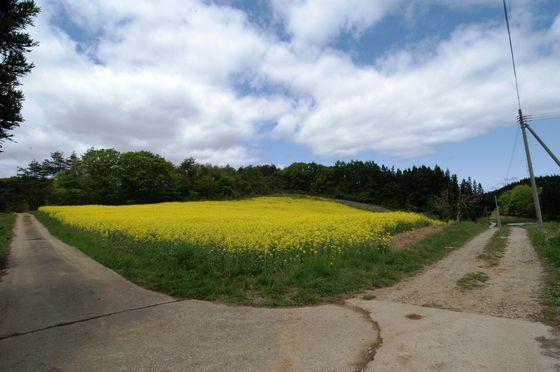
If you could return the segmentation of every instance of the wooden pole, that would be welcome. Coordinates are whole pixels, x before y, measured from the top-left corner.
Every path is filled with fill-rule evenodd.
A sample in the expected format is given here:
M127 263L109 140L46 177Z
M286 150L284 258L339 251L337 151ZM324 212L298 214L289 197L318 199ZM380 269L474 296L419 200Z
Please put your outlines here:
M502 224L501 223L501 219L499 211L499 207L497 197L495 194L496 214L497 212L497 227L500 228L501 228Z

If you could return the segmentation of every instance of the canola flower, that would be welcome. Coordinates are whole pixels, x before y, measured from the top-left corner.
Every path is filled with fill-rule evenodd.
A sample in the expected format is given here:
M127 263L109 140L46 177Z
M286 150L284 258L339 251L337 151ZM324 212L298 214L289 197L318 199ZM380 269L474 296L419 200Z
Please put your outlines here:
M108 235L114 232L122 233L139 240L183 242L188 244L220 250L227 253L257 252L264 256L276 252L296 251L302 254L316 254L320 250L328 247L329 252L339 252L348 247L378 242L387 242L391 231L402 225L419 226L440 223L420 214L405 212L372 212L360 210L332 201L301 197L259 197L250 199L234 201L213 201L175 202L143 205L111 206L90 205L84 206L41 206L41 211L64 223L75 227Z

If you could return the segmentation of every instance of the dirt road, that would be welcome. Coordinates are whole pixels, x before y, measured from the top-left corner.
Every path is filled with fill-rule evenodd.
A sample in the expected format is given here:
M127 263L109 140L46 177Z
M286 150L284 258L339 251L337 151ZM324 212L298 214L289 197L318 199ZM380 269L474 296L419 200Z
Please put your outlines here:
M507 242L505 254L499 265L489 268L477 257L496 230L490 229L476 237L462 248L454 251L446 257L417 276L403 281L392 287L380 289L375 292L377 299L453 310L457 311L486 314L494 316L532 320L537 318L541 310L539 303L543 271L535 252L530 243L525 229L518 227L511 227L511 233ZM489 281L479 289L464 290L457 286L457 280L467 274L476 271L483 271L489 275Z
M493 232L486 232L422 273L391 288L378 291L378 300L368 301L355 298L345 304L286 309L273 309L233 306L201 301L181 301L137 287L78 251L54 238L30 215L18 215L7 273L0 281L0 370L13 371L96 370L239 371L342 371L367 369L373 371L414 370L474 370L509 371L552 370L558 362L553 356L556 350L543 348L553 339L552 329L540 323L528 321L539 309L535 303L541 272L524 230L514 228L506 254L498 268L491 272L487 287L460 294L454 284L459 277L481 264L476 257ZM462 312L419 306L424 304L455 309Z
M0 371L75 371L156 370L178 371L191 370L203 371L294 370L351 370L363 364L368 357L368 349L378 341L375 325L366 315L350 306L332 305L292 309L271 309L231 306L199 301L176 301L172 298L140 288L89 258L76 249L56 240L31 215L18 215L7 273L0 281Z
M376 301L350 300L351 304L366 309L378 323L382 339L382 344L368 369L374 371L423 371L430 370L461 371L465 370L510 371L542 371L558 369L559 344L557 336L553 329L534 321L540 312L540 295L543 271L525 229L512 226L505 253L498 266L488 267L477 257L496 230L491 229L479 235L460 249L454 251L437 263L425 269L422 273L403 281L392 287L376 290ZM483 271L489 275L489 280L480 288L466 290L457 286L457 280L472 271Z

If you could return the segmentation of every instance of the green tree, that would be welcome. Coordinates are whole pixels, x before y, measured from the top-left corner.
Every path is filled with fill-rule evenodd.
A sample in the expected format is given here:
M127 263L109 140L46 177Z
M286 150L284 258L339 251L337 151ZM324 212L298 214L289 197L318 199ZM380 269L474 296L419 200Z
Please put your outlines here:
M43 161L42 165L44 173L48 176L55 176L59 173L68 170L78 158L74 152L70 157L66 158L63 152L59 151L55 152L51 153L51 158Z
M74 161L70 162L67 170L58 172L54 180L54 186L51 201L54 204L68 205L88 204L88 191L85 184L80 160L76 158Z
M179 192L182 199L196 199L195 181L200 165L196 163L195 158L189 157L182 161L180 165L177 167L176 171L179 177Z
M2 179L0 179L0 212L5 211L15 211L20 212L37 209L40 206L46 204L47 198L51 196L52 188L52 180L44 178L32 177L24 175Z
M310 192L312 186L320 171L325 166L315 163L310 163L296 162L298 163L293 163L289 166L281 171L283 186L285 190L297 192Z
M195 179L193 187L194 191L193 195L198 198L219 200L220 199L226 199L235 198L250 194L250 189L249 184L240 177L237 170L229 166L220 167L215 166L209 165L198 165Z
M270 184L261 171L260 167L252 166L238 168L238 173L240 179L238 183L242 188L241 193L245 193L249 195L262 195L270 193Z
M543 214L547 219L560 220L560 176L554 177L548 177L545 181L543 186L542 195L541 201L543 209Z
M281 170L273 165L262 165L237 168L198 163L192 158L188 158L176 167L160 156L146 151L132 152L120 154L114 149L90 149L80 159L74 154L66 158L61 151L52 153L50 158L40 162L34 161L21 170L17 182L7 181L5 193L1 191L0 209L15 206L36 205L46 198L50 204L121 204L157 202L171 200L198 200L202 199L219 200L275 193L296 192L315 194L358 202L377 204L391 208L430 212L446 219L473 219L481 216L486 201L482 204L483 188L473 179L459 180L457 176L436 166L432 168L423 166L401 170L379 165L372 161L336 162L332 167L314 163L295 163ZM543 178L547 195L547 212L550 217L558 210L554 192L558 189L552 179L546 182ZM24 186L29 184L37 197L29 198ZM41 185L39 190L33 185ZM55 187L42 187L49 184Z
M76 154L72 153L67 159L62 151L58 151L51 153L50 159L45 159L40 163L35 160L31 161L26 168L18 168L20 175L39 178L54 178L60 173L69 170L74 163L79 160Z
M158 202L172 200L178 196L179 180L173 165L162 157L147 151L138 151L136 152L128 152L122 153L119 159L120 182L121 200L127 203L141 203Z
M31 71L33 64L27 61L25 54L30 51L32 47L37 45L28 34L24 32L26 27L32 25L33 19L40 11L33 0L1 0L0 5L0 53L1 57L0 66L0 152L4 140L13 136L9 132L23 122L23 117L21 113L22 103L24 99L23 92L17 87L21 84L18 79Z
M533 217L535 214L531 188L527 185L518 185L511 190L510 195L509 203L507 208L508 214L521 217Z
M87 199L89 203L100 204L117 204L120 200L120 186L121 182L119 177L120 171L120 153L114 149L101 149L97 150L92 148L85 152L82 157L81 162L83 185L87 191L88 195Z
M509 211L510 206L511 194L511 190L509 191L504 192L499 196L498 203L500 209L500 213L504 215L509 215L510 213L510 209Z
M28 165L26 168L18 167L18 176L25 177L30 177L43 179L47 178L48 175L42 164L35 160L32 160Z

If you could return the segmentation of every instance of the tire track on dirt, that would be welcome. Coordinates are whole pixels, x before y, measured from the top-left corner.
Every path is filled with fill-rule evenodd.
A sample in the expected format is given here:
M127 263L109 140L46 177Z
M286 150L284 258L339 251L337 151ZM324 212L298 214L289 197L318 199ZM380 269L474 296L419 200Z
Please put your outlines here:
M404 280L394 286L377 290L375 294L378 299L465 312L478 313L502 317L535 320L541 311L540 296L543 273L542 267L524 229L519 227L512 227L504 255L499 265L489 268L477 257L497 230L490 229L477 236L463 247L452 252L442 260L428 267L418 275ZM467 290L457 286L457 281L466 274L481 270L489 275L489 280L481 287Z

